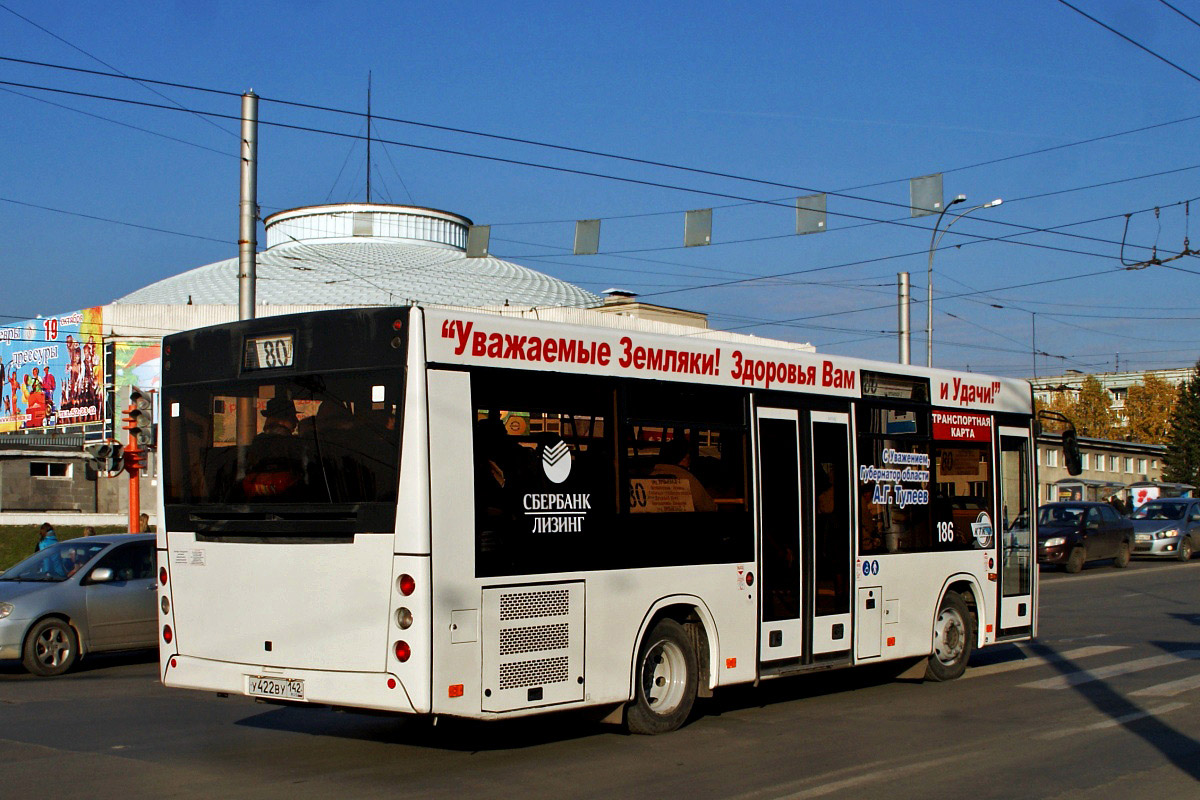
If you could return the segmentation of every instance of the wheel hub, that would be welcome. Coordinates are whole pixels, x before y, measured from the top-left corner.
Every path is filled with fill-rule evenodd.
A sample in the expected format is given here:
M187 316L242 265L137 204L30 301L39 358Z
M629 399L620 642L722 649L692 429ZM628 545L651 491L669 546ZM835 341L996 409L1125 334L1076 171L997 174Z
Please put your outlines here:
M71 652L64 632L56 628L52 628L42 632L38 639L36 649L37 659L48 667L57 667L62 665Z
M943 664L952 664L962 655L965 645L966 626L964 621L954 608L946 608L941 611L936 622L934 630L934 655Z
M644 663L643 676L643 688L647 704L657 714L670 714L683 702L686 685L686 660L683 652L674 642L664 641L656 644L647 655Z

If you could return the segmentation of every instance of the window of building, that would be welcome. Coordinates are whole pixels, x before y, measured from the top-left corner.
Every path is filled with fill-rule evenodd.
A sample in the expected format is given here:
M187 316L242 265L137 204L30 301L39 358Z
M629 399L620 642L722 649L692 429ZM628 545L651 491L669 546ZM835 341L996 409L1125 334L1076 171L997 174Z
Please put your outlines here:
M1081 453L1081 465L1083 470L1090 469L1090 454L1086 453Z
M1095 458L1095 471L1100 472L1105 472L1105 457L1101 454L1097 454Z
M1138 465L1137 472L1144 475L1147 471L1147 460L1143 458L1144 459L1138 459Z
M29 473L31 477L42 478L60 478L69 479L72 475L72 464L64 462L29 462Z
M1157 459L1152 459L1151 463L1151 467L1154 469L1158 469L1159 464Z
M1132 457L1123 457L1123 471L1127 473L1133 473L1133 461Z
M1058 451L1052 448L1046 449L1046 467L1058 467Z
M1042 467L1043 463L1043 454L1044 448L1036 448L1036 457L1037 465Z
M1110 456L1110 468L1112 472L1120 472L1119 458L1118 456Z

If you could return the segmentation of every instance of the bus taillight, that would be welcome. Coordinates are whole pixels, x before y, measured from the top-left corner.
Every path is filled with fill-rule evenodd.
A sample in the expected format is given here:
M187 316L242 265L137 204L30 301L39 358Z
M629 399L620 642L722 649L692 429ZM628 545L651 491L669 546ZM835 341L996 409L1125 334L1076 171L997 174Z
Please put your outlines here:
M169 645L172 641L173 637L173 633L171 628L168 624L163 626L162 634L164 641Z
M410 574L402 574L397 580L397 585L398 589L403 596L409 596L415 591L415 580Z
M160 567L159 576L160 584L165 586L168 579L168 575L167 571L165 567Z
M394 650L396 658L402 663L407 662L411 655L411 649L409 645L402 640L399 640L395 643Z

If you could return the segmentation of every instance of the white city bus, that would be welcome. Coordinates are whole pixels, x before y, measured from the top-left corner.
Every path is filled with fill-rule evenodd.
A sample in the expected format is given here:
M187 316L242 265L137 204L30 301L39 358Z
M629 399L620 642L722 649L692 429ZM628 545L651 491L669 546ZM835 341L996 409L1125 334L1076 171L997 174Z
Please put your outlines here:
M580 707L607 707L634 732L666 732L684 723L696 699L724 686L816 670L903 659L926 659L925 676L942 681L961 675L974 648L1035 635L1037 588L1030 510L1035 507L1031 389L1026 382L689 337L570 325L502 315L406 307L331 311L244 321L167 336L163 353L159 551L162 681L168 686L409 714L495 719Z

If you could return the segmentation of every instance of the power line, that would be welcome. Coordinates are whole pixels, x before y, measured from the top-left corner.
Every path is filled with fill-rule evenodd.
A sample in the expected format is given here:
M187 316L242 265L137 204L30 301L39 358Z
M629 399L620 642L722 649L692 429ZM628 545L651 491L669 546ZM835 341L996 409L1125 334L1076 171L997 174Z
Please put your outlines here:
M220 150L173 136L83 110L30 95L11 89L0 87L1 91L58 108L155 136L189 146L232 158L239 158L237 154Z
M1058 0L1058 2L1138 48L1167 65L1200 83L1200 77L1121 32L1083 11L1065 0Z
M371 120L382 120L411 126L520 144L662 168L813 193L821 193L848 199L909 209L905 204L845 194L855 189L824 191L798 185L687 166L522 138L373 114ZM392 141L394 145L501 161L519 165L570 172L583 175L637 183L649 186L703 194L737 200L742 204L777 205L791 209L792 205L783 206L782 201L764 200L631 179L533 163L427 147L408 143ZM120 78L236 97L237 93L178 83L139 78L42 62L0 56L2 60L55 69L81 72L111 78ZM1190 117L1028 152L942 172L960 171L1001 161L1032 155L1198 119L1200 115ZM261 102L272 102L293 107L359 117L366 116L363 112L277 98L261 97ZM826 211L832 215L868 220L873 224L904 224L899 220L882 220L836 212ZM625 215L607 219L623 219L642 215ZM989 219L990 224L1014 225ZM238 119L229 115L209 114L213 116ZM310 129L332 135L344 135L333 132ZM678 212L655 212L647 216ZM868 186L899 182L893 180ZM905 227L924 228L906 223ZM46 87L30 87L53 91ZM119 102L118 98L104 98Z
M518 160L388 140L380 140L393 145L435 152L568 173L588 177L600 178L646 186L700 194L737 200L745 204L772 205L792 209L792 205L780 201L764 200L661 183ZM605 153L521 139L440 126L388 117L372 117L391 121L492 138L567 150L592 155L681 170L720 177L751 181L806 191L814 191L809 188L770 181L762 181L729 174ZM136 81L141 80L184 88L206 91L229 96L237 96L232 93L173 83L138 79L123 74L115 75L94 70L88 70L6 57L0 59L109 77L118 77ZM159 105L93 94L33 85L0 81L0 84L15 85L38 90L63 93L151 107L165 108ZM915 229L926 230L925 226L912 224L899 219L891 220L882 220L861 215L827 211L831 215L867 221L868 224L888 224ZM995 220L983 220L990 224L1018 228L1030 232L1050 232L1067 237L1098 241L1111 244L1116 242L1081 235L1057 232ZM261 120L262 124L290 129L357 139L362 137L333 131ZM280 100L269 100L280 104L363 117L362 112L344 110L311 104ZM229 119L240 119L236 116L211 112L202 112L184 108L176 103L178 107L166 110L182 110L201 115ZM715 244L741 244L781 238L790 238L793 234L771 237L758 237ZM675 249L679 247L666 248L647 248L606 253L604 255L621 255ZM833 193L837 196L894 206L907 207L896 203ZM1099 254L1064 249L1060 251L1095 256ZM1021 242L1015 242L1023 246L1052 247ZM956 236L970 236L964 232L954 231ZM511 258L521 258L524 256L507 256Z
M0 201L22 206L103 222L160 233L226 244L237 244L229 240L165 229L98 216L35 204L1 196Z
M157 96L175 105L182 110L187 110L175 100L160 92L148 84L158 82L146 81L130 76L114 66L51 31L39 24L13 10L6 5L0 3L1 8L71 48L112 70L120 77L133 81ZM239 135L220 126L201 115L195 114L201 119L208 124L225 133L235 136Z
M1200 22L1165 0L1159 0L1160 3L1178 14L1196 26L1200 27Z
M739 200L787 208L791 211L792 206L730 194L645 180L507 158L393 140L379 140L386 143L423 151L533 168L644 186ZM80 96L145 107L174 111L182 110L171 106L70 90L0 80L2 85ZM354 139L363 138L354 134L260 119L258 124L290 130ZM1108 258L1102 254L1025 242L1018 242L1002 237L976 237L976 241L1003 241L1017 245L1073 254ZM928 231L925 226L893 220L884 220L841 212L826 212L834 215L875 222L881 222L900 227ZM989 223L1021 228L1031 233L1048 231L993 220ZM224 113L195 111L212 117L235 120L241 117ZM955 235L966 236L972 235L954 231ZM768 238L790 238L793 234L782 236ZM641 249L620 252L642 252ZM727 242L723 244L734 244L743 242Z

